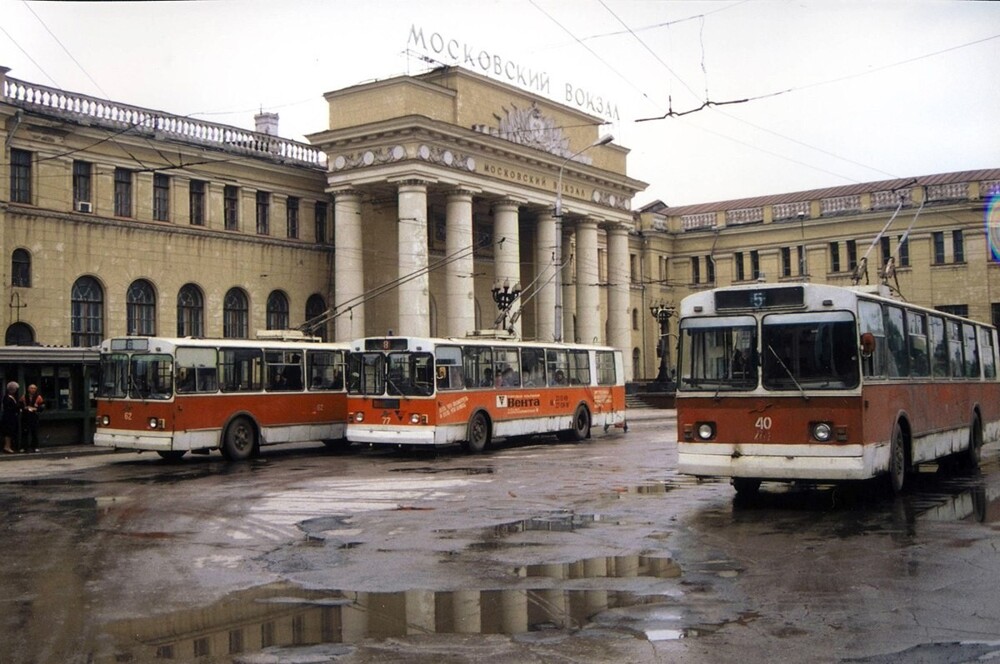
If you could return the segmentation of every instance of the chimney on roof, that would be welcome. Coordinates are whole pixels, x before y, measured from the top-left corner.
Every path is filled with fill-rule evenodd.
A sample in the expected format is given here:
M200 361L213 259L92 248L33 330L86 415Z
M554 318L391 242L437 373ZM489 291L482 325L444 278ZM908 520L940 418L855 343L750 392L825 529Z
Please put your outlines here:
M255 122L255 127L257 132L272 136L278 136L278 127L279 115L276 113L264 112L262 111L254 116Z

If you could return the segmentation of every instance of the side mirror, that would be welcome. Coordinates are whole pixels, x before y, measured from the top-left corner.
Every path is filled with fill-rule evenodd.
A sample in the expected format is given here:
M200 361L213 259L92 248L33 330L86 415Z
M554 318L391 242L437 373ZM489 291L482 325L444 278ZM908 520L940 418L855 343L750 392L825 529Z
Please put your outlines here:
M870 332L865 332L860 337L862 357L869 358L874 352L876 348L876 337Z

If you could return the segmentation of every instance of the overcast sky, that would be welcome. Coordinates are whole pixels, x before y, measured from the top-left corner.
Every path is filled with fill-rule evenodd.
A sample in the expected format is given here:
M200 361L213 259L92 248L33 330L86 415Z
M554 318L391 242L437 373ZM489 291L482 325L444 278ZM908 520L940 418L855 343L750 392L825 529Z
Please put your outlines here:
M604 129L629 150L629 175L650 184L634 201L634 208L654 200L680 205L951 171L1000 167L1000 2L905 1L809 2L606 0L387 1L283 0L221 0L197 2L28 2L0 0L0 61L14 78L252 129L254 113L261 109L280 113L280 135L299 140L326 127L325 92L367 81L426 71L431 65L419 57L436 55L411 43L411 26L442 36L477 54L483 52L552 80L548 97L565 102L565 86L610 102L618 116ZM719 105L682 115L708 101Z

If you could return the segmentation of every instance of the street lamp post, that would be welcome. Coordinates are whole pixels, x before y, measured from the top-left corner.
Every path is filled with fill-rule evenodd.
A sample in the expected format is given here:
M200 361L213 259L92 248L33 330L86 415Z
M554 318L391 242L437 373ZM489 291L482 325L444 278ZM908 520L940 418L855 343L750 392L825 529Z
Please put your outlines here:
M515 300L520 296L521 292L519 284L516 284L512 290L510 286L509 280L505 279L502 286L498 283L495 284L491 291L494 300L500 313L498 320L501 329L507 330L509 314L511 308Z
M662 304L655 304L650 306L650 312L659 325L659 336L657 344L657 352L660 358L659 370L654 382L659 383L665 383L669 382L667 341L669 333L669 320L675 312L673 306Z
M567 163L587 150L594 147L608 144L614 140L614 135L605 133L594 142L566 158L562 162L559 167L554 215L555 221L555 238L554 265L556 272L555 276L554 341L561 342L563 335L563 309L562 286L562 185L564 169Z

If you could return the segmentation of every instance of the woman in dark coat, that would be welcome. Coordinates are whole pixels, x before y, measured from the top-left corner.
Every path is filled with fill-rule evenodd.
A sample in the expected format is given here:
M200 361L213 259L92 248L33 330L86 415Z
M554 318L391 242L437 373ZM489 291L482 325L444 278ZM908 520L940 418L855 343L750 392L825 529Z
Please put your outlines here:
M18 416L21 406L18 400L17 394L19 387L18 383L14 381L7 382L6 392L3 398L2 407L2 414L0 414L0 427L4 440L4 445L3 452L8 454L16 452L12 446L18 435Z

